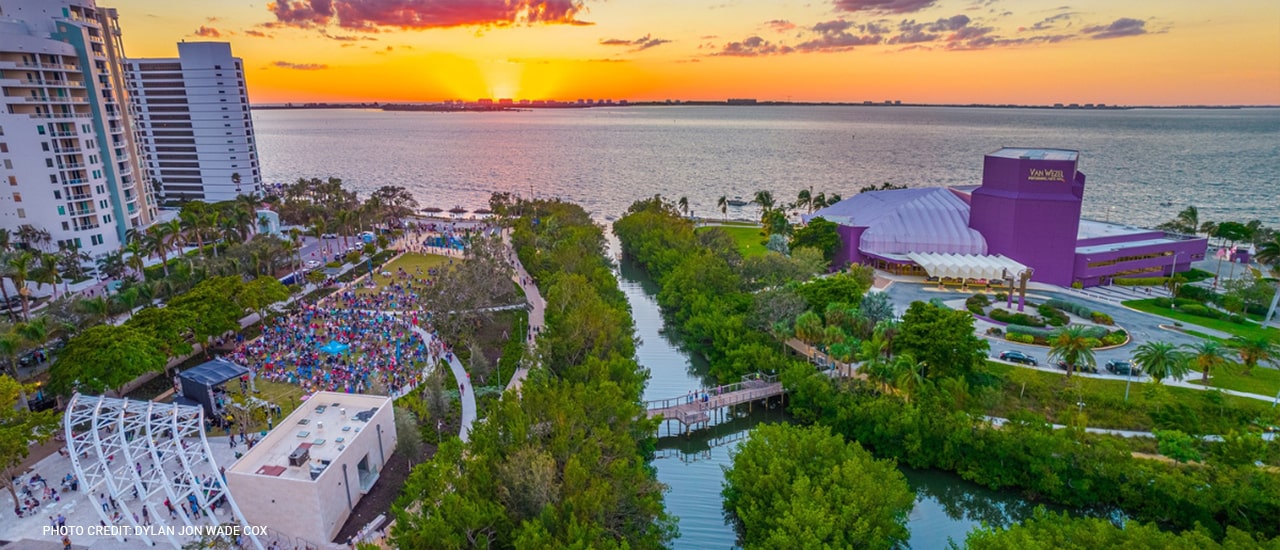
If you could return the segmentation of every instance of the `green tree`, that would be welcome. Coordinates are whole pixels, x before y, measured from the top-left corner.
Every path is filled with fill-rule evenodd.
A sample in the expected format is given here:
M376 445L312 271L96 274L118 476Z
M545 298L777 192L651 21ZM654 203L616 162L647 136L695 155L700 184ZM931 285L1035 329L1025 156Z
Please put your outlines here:
M859 303L869 287L870 283L857 275L846 273L838 273L830 276L815 279L795 287L795 292L805 299L811 309L818 311L824 311L829 303Z
M1223 367L1228 364L1227 356L1228 350L1221 343L1211 340L1204 340L1184 347L1190 355L1190 364L1202 372L1202 384L1208 386L1210 374L1213 369Z
M393 411L397 437L396 450L406 461L410 468L419 460L424 450L424 444L420 427L419 420L413 412L397 405Z
M1188 374L1190 370L1186 354L1180 351L1178 347L1168 342L1153 341L1143 343L1136 348L1133 355L1133 360L1158 384L1162 383L1163 379L1168 378L1180 379Z
M195 323L194 314L182 308L166 307L162 308L150 307L141 310L124 324L143 333L152 335L159 341L161 350L167 357L179 357L192 353L193 347L186 337Z
M208 345L213 339L240 328L239 320L244 316L245 309L237 303L245 285L239 276L226 276L206 279L187 292L170 300L167 308L175 308L189 313L192 324L189 328L196 341L205 345L205 355L209 354Z
M786 424L759 425L734 456L732 466L725 469L722 494L726 513L733 523L744 548L894 548L906 541L908 534L905 523L915 499L904 478L891 461L876 460L856 443L849 443L823 426L802 427Z
M837 232L837 224L822 218L813 218L804 226L793 232L789 243L791 248L810 247L821 251L825 260L832 261L841 244L840 238Z
M1176 533L1161 530L1155 523L1128 521L1119 527L1107 518L1073 517L1066 512L1052 513L1037 505L1032 517L1004 528L985 526L971 531L965 541L964 547L971 550L1026 550L1030 549L1089 550L1104 548L1140 548L1170 550L1207 550L1256 548L1269 546L1245 532L1230 526L1221 544L1202 528L1192 529Z
M20 466L28 456L32 448L45 442L56 432L61 416L54 410L32 412L25 406L20 406L20 399L27 393L35 391L35 386L24 386L8 375L0 375L0 485L8 490L14 503L20 502L14 482L25 471Z
M167 359L162 350L162 343L154 336L124 325L97 325L86 330L70 340L58 354L49 371L49 386L52 391L65 395L74 390L95 393L112 390L119 394L121 388L143 374L163 370Z
M290 294L289 289L276 278L269 276L255 278L244 285L237 297L237 303L241 308L257 313L260 320L265 320L265 311L272 305L287 300Z
M1050 336L1049 341L1050 351L1048 356L1051 361L1059 360L1067 363L1067 378L1079 367L1086 366L1092 368L1096 366L1096 362L1086 327L1082 325L1068 325L1057 330Z
M29 320L29 305L30 289L26 286L31 277L34 266L35 258L30 251L23 251L8 258L8 277L13 283L21 299L23 320Z
M717 203L718 207L721 211L725 221L727 221L727 216L728 200L726 196L723 195L718 198Z
M1196 441L1192 436L1177 430L1156 430L1154 433L1157 439L1158 449L1161 454L1173 459L1179 463L1203 460L1200 454L1196 449Z
M904 315L898 334L893 340L892 349L894 353L909 353L917 360L926 365L926 378L933 379L968 375L973 372L985 361L988 348L987 341L975 335L973 325L973 316L966 311L960 311L924 302L913 302Z
M1237 353L1243 365L1242 375L1249 376L1253 368L1261 363L1274 364L1280 359L1280 344L1264 334L1247 336L1234 336L1227 344Z
M816 313L812 311L807 311L797 317L795 323L795 335L802 341L810 345L816 345L822 341L824 334L824 328L822 318Z

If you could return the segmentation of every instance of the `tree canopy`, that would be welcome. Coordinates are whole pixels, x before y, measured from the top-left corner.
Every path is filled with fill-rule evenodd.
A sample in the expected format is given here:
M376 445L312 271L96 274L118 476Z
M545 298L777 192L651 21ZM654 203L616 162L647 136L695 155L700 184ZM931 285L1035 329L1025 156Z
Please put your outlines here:
M33 444L42 444L55 434L60 418L56 411L50 410L32 413L26 406L19 406L19 401L25 389L28 394L36 389L32 386L25 387L9 376L0 374L0 485L8 490L15 503L19 502L12 480L23 472L18 468L28 456Z
M162 371L167 361L167 356L162 350L163 344L156 336L130 326L105 324L91 327L69 341L59 353L49 371L49 385L51 390L64 395L75 389L91 393L99 393L109 390L119 391L122 387L144 373Z
M744 548L893 548L907 540L906 519L914 504L914 495L892 461L876 460L856 443L849 443L823 426L804 427L786 424L759 425L734 456L732 466L725 469L723 494L726 513L734 524Z
M985 359L989 347L987 341L975 335L972 315L965 311L956 310L926 302L914 302L904 315L899 332L893 342L893 352L898 353L909 353L918 361L925 364L928 379L947 377L965 376L974 371Z

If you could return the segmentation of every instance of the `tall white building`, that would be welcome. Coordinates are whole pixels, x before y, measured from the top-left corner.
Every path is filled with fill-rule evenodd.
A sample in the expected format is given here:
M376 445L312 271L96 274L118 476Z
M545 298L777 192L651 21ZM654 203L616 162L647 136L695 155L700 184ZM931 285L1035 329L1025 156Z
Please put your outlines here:
M121 65L123 53L115 10L96 7L94 0L0 0L0 227L15 231L27 224L50 233L50 242L39 245L47 249L73 243L94 256L119 249L129 228L147 226L155 215L149 182L137 161L137 147L131 132L131 113Z
M129 88L138 117L138 137L144 147L146 167L165 200L202 200L209 202L231 200L241 194L260 194L262 187L242 60L231 55L230 44L222 42L184 42L178 44L179 58L128 59Z

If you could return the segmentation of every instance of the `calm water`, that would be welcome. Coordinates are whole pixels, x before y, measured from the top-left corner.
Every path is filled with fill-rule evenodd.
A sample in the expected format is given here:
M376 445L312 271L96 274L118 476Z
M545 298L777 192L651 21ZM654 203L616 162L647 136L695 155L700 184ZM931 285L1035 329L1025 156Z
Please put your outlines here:
M1086 111L920 107L622 107L614 108L488 113L424 113L345 110L265 110L254 112L262 170L268 182L287 182L302 177L338 176L364 194L384 184L411 188L423 206L483 206L492 190L574 200L602 217L620 214L632 201L658 193L672 197L687 196L696 215L721 216L714 205L719 195L748 197L766 188L779 200L792 200L803 187L850 196L863 185L890 182L916 187L980 183L982 155L1005 145L1072 148L1082 151L1081 169L1089 176L1084 205L1085 216L1154 225L1189 204L1200 206L1202 219L1258 219L1280 225L1275 198L1280 192L1280 109ZM730 211L730 215L752 215L749 211Z
M674 548L730 548L736 543L733 529L725 524L720 493L723 478L722 467L731 464L730 454L755 425L764 422L790 422L790 418L782 408L757 408L751 414L738 417L692 435L660 438L655 464L659 480L671 487L665 498L668 511L679 518L680 538L674 543ZM989 490L944 472L903 470L918 499L908 521L911 548L945 548L949 538L961 544L967 532L985 522L994 525L1005 525L1029 516L1033 506L1014 494ZM680 396L703 384L702 366L660 333L662 319L654 295L657 289L643 273L629 262L621 262L619 282L630 303L641 340L637 353L641 363L651 369L652 376L644 398L652 399Z

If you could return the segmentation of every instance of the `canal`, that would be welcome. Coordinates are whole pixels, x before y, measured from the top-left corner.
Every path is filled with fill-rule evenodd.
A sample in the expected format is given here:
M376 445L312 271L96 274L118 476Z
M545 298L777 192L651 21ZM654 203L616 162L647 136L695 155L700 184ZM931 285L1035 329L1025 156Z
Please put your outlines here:
M721 497L722 467L731 464L730 452L760 423L791 421L784 408L755 406L751 412L738 411L727 421L690 435L660 437L655 463L659 480L669 486L665 504L669 513L679 518L680 537L674 543L674 548L732 548L735 543L735 532L724 520ZM917 498L908 521L911 548L942 548L951 540L962 544L967 532L983 523L1005 525L1029 516L1034 506L1013 493L989 490L946 472L901 469ZM637 353L640 364L650 369L651 377L644 396L646 400L680 396L700 387L715 385L704 375L706 368L700 358L692 357L663 332L663 321L655 297L658 289L642 270L628 260L622 260L618 274L620 286L630 303L639 339ZM670 423L671 433L678 433L675 423Z

